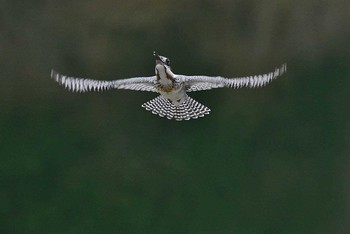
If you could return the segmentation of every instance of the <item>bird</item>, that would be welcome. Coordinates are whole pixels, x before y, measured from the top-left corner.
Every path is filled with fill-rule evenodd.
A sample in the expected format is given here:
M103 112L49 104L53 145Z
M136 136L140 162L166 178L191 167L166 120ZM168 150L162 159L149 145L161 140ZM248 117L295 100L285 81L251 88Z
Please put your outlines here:
M69 77L61 74L52 69L51 72L51 78L69 90L75 92L102 91L113 89L125 89L129 90L154 92L160 95L149 101L142 104L142 107L156 115L170 119L174 119L178 121L196 119L203 117L209 114L211 110L209 108L190 97L188 93L197 91L208 90L216 88L232 88L236 89L244 87L254 88L264 86L287 72L287 64L285 63L271 72L260 75L246 76L247 77L225 78L220 76L216 76L194 75L196 76L181 75L173 73L170 64L170 59L161 55L154 51L153 55L155 59L155 76L127 78L107 81L84 78Z

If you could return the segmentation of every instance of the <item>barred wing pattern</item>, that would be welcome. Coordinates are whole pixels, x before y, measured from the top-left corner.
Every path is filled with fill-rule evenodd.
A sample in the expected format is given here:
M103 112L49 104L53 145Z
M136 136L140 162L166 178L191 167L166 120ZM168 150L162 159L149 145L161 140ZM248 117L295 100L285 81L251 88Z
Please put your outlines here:
M155 87L156 81L156 76L144 77L140 77L125 79L106 81L89 79L81 78L69 77L60 74L53 70L51 72L51 78L53 79L61 85L70 90L74 92L100 91L102 91L113 89L126 89L138 91L142 91L159 92Z
M260 75L251 76L234 78L226 78L218 76L217 77L201 76L192 76L178 75L177 78L180 82L185 82L186 92L191 92L196 91L207 90L215 88L223 88L221 87L236 88L234 89L245 87L249 87L251 88L264 86L270 82L283 74L287 71L287 64L283 64L281 67L277 68L272 72L266 74Z

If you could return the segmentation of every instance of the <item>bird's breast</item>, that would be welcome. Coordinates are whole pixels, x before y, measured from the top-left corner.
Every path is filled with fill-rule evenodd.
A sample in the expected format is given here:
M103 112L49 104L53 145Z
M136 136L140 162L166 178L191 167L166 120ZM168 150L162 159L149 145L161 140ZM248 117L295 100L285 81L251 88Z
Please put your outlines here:
M165 86L172 85L174 82L174 77L170 74L172 74L171 71L167 71L167 69L164 65L158 64L157 64L155 68L156 76L157 76L157 80L161 85Z
M172 84L164 85L160 83L157 87L157 88L160 92L161 93L169 93L174 91L174 85Z

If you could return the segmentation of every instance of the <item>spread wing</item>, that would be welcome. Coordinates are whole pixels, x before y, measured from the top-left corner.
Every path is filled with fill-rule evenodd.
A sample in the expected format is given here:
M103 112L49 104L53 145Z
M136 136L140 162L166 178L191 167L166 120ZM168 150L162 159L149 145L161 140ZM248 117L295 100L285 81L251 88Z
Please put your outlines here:
M189 92L196 91L207 90L215 88L221 88L225 87L232 88L251 87L251 88L264 86L270 82L283 74L287 71L287 65L283 64L281 67L277 68L272 72L266 74L243 77L233 78L226 78L218 76L217 77L201 76L193 76L177 75L177 79L181 82L185 82L186 91Z
M97 80L81 78L70 77L60 74L53 70L51 72L51 78L53 79L61 85L70 90L74 92L100 91L112 89L126 89L140 91L146 91L157 92L159 91L155 88L156 78L155 76L145 77L139 77L124 79L108 81Z

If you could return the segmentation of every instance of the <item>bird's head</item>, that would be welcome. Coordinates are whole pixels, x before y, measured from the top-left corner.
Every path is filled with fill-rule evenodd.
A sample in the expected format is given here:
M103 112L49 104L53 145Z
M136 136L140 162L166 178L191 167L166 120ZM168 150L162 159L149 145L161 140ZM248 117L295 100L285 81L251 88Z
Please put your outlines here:
M170 64L170 60L167 58L158 54L158 53L154 51L153 54L156 60L155 72L159 80L162 77L166 78L170 80L173 80L175 75L171 70ZM165 75L158 75L162 73Z
M167 65L165 66L170 68L170 59L167 58L158 54L155 50L153 53L153 54L156 60L156 64Z

